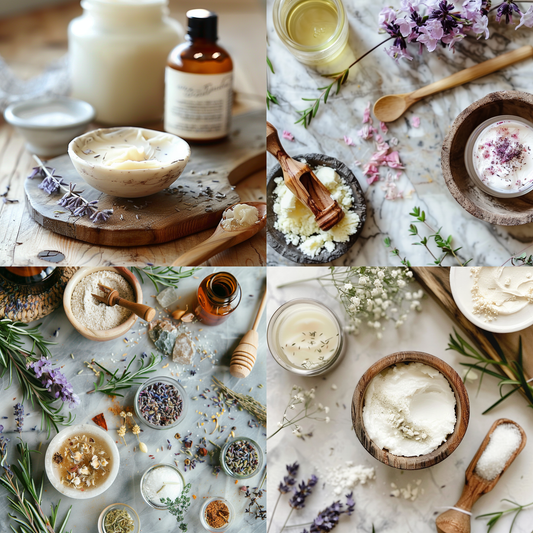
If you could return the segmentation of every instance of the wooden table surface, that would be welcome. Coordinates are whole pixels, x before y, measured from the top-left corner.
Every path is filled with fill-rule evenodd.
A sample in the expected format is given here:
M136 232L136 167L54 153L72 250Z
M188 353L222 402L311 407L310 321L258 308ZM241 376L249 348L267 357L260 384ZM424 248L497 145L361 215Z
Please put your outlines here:
M24 198L24 180L34 165L31 155L25 148L23 138L0 117L0 194L10 187L9 198L20 200L13 204L0 204L0 265L47 265L36 256L41 250L57 250L65 254L64 265L95 265L110 264L143 265L147 263L162 265L170 264L185 251L208 238L214 230L209 230L166 244L150 247L122 248L95 246L57 235L43 228L29 217ZM262 59L266 55L264 35L265 19L264 5L258 0L205 0L202 5L219 13L220 43L229 50L235 60L235 85L237 96L234 114L263 108L266 90L265 69ZM40 73L52 62L62 57L67 51L67 27L70 20L81 13L79 2L70 2L57 6L40 9L0 20L0 54L19 77L25 79ZM212 258L207 264L215 266L257 266L266 264L266 234L264 230L253 238ZM240 182L236 188L242 201L265 201L265 172L261 171ZM185 11L198 5L192 0L170 0L171 15L186 26Z

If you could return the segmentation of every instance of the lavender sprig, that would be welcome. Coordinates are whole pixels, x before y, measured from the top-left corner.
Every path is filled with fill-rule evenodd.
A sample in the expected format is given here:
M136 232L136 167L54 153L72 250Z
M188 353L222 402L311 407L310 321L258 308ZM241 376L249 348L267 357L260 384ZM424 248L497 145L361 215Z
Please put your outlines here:
M18 433L22 433L23 426L24 422L24 406L20 402L15 405L13 409Z
M305 507L305 502L307 497L312 494L313 487L317 484L318 480L317 476L311 475L307 482L303 481L299 484L297 490L295 488L293 496L289 501L290 507L294 509L301 509Z
M113 209L109 209L99 210L97 206L99 200L87 201L82 195L84 191L76 190L76 185L72 183L66 184L61 176L55 174L55 169L50 167L46 167L38 156L33 156L39 166L34 168L27 179L43 178L43 181L39 184L39 188L50 195L62 191L65 193L57 203L61 206L71 211L73 215L82 217L87 216L93 223L106 222L113 213Z
M278 490L279 492L277 500L273 510L267 532L269 531L272 524L273 517L280 500L282 494L288 493L292 491L293 487L296 483L296 478L299 468L299 464L296 462L291 465L286 465L286 469L289 475L284 476L283 481L279 483Z
M302 533L326 533L331 531L338 525L340 517L344 514L351 516L355 509L355 503L353 499L353 492L346 495L346 509L344 508L344 504L339 501L334 502L324 510L320 512L313 522L308 532L305 528Z
M72 386L61 371L53 368L51 362L44 357L39 359L28 366L34 370L36 377L40 379L43 386L52 394L55 399L61 399L61 401L69 404L71 408L77 407L80 403L80 399L74 392Z

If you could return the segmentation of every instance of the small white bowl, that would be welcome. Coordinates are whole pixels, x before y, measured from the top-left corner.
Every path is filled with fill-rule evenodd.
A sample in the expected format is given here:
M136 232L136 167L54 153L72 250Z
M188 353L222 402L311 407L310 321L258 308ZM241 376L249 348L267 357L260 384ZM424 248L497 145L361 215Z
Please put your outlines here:
M191 153L189 144L179 137L169 133L134 127L100 129L86 133L71 141L68 148L69 155L74 166L84 181L94 188L109 195L125 198L138 198L152 195L168 187L180 177L188 162ZM147 138L163 134L168 135L172 140L170 163L163 163L157 168L131 169L118 169L99 163L101 159L95 158L88 160L87 151L93 138L104 135L111 135L116 132L124 132L131 132L132 138L140 133Z
M490 322L485 321L483 317L473 312L473 303L471 292L474 283L471 274L470 267L452 267L450 270L450 282L452 294L455 302L459 309L468 320L476 326L484 330L496 333L508 333L521 331L533 325L533 305L530 304L518 312L511 315L501 315Z
M70 141L84 132L88 124L95 118L95 109L88 103L83 101L65 97L49 97L28 100L10 105L3 113L6 121L17 128L26 140L26 149L31 152L41 157L52 157L66 153Z
M114 482L117 476L120 465L120 457L118 449L115 442L107 432L97 426L86 424L78 424L64 429L54 437L48 446L45 456L45 468L47 476L50 482L57 491L66 496L75 499L91 499L105 492ZM112 455L112 467L105 482L101 486L83 491L71 488L61 483L53 464L53 456L60 448L65 439L81 433L91 436L104 439L110 450Z

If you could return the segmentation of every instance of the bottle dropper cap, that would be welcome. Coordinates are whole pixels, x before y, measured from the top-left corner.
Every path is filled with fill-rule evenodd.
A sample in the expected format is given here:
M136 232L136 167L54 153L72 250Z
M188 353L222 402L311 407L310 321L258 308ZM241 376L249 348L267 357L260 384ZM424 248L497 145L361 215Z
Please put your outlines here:
M218 17L216 13L205 9L195 9L187 11L188 25L188 34L192 39L197 38L201 38L210 41L217 41L218 37L217 30L217 23Z

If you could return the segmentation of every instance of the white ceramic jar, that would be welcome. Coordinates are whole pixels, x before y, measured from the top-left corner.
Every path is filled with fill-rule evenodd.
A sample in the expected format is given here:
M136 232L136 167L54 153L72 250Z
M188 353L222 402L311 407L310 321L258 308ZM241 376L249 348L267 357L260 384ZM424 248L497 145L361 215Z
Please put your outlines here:
M96 120L107 125L135 125L162 120L164 111L164 81L167 58L171 50L184 39L183 29L178 22L168 17L167 0L82 0L83 14L69 24L69 49L72 83L72 96L88 102L96 109Z

